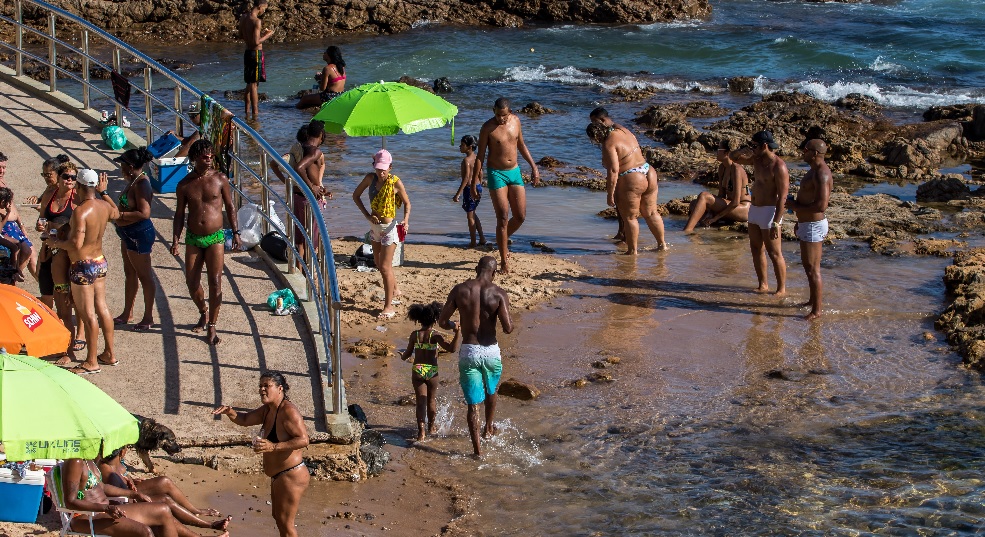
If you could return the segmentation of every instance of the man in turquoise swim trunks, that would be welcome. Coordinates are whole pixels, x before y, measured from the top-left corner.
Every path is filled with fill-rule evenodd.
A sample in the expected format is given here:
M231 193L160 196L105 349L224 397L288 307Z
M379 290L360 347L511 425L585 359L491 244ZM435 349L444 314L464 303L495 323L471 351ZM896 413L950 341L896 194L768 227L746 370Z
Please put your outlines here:
M476 277L457 285L451 290L437 322L443 329L454 330L456 324L449 319L457 309L460 314L462 344L459 353L459 365L460 381L468 408L467 419L475 457L481 457L478 406L484 402L486 423L482 433L482 438L489 438L497 432L494 422L496 403L496 394L502 370L501 357L496 335L497 319L505 333L511 333L513 329L507 292L492 282L496 272L496 259L491 256L485 256L480 259L476 269Z
M207 328L206 339L210 345L218 345L220 340L216 333L216 324L222 299L221 278L223 272L225 239L222 212L223 206L233 231L233 248L239 250L240 244L236 215L233 207L228 177L213 168L213 145L207 140L201 139L193 143L189 151L189 158L195 167L176 187L177 206L174 214L173 229L172 255L178 256L178 244L185 222L186 209L189 216L187 224L185 271L186 283L191 296L200 313L200 320L191 330L198 333ZM207 304L201 280L203 264L207 271L209 283L209 299Z
M480 131L476 161L473 173L475 181L480 181L482 164L488 148L489 153L486 176L491 197L497 219L497 244L500 252L501 262L500 272L505 274L509 272L509 255L508 246L509 238L525 221L526 205L524 185L517 158L518 153L529 163L532 169L531 176L534 186L538 186L540 181L539 170L524 142L520 120L512 113L509 100L500 97L494 104L494 117L485 122Z

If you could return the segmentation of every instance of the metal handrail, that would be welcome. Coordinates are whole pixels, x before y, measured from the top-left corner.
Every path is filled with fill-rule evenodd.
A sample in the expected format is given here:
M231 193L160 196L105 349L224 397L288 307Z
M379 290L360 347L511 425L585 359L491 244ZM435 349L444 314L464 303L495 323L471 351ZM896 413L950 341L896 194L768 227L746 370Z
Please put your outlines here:
M330 237L323 216L313 208L318 206L318 200L307 185L270 144L242 119L232 116L233 135L231 183L238 201L245 199L254 202L243 188L243 176L249 176L262 187L260 209L265 229L275 224L268 212L270 199L287 207L288 220L284 222L289 248L288 273L295 272L295 262L299 261L306 284L306 297L315 307L322 344L329 361L326 381L331 390L332 414L345 413L341 373L341 341L340 298ZM56 92L58 72L81 84L83 108L90 109L90 91L94 90L115 102L115 98L91 82L89 74L90 64L105 70L120 70L120 53L124 52L144 65L144 87L131 83L131 88L144 98L144 117L135 116L134 120L145 124L148 142L152 137L152 132L167 130L154 122L154 106L162 107L175 115L175 130L180 130L186 117L182 109L182 90L200 99L205 93L142 52L80 17L41 0L14 0L15 8L14 18L0 16L0 21L12 24L15 29L15 44L0 42L0 46L12 50L15 56L15 74L22 77L24 56L49 67L49 91ZM56 37L56 22L60 18L81 26L81 49ZM37 6L47 13L48 33L26 25L23 19L23 7L25 3ZM174 83L174 107L153 94L152 75L153 71ZM110 45L113 53L112 68L89 54L90 33ZM58 46L82 57L83 68L80 76L57 65ZM25 29L48 42L48 59L24 49L23 34ZM242 134L248 136L261 151L259 171L242 157L240 143ZM279 195L268 179L268 167L276 164L288 179L286 196ZM293 192L300 192L309 203L308 222L301 222L294 213ZM301 256L293 241L296 225L306 246L306 256ZM320 236L317 247L308 230L316 226ZM122 106L116 102L116 116L121 118Z

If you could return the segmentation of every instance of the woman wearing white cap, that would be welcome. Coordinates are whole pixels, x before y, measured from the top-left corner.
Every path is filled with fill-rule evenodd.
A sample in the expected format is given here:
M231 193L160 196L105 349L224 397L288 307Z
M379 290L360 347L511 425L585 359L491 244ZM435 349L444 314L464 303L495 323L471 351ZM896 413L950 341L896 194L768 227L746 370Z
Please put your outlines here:
M374 173L368 173L354 191L352 197L357 206L371 224L371 239L375 264L382 277L385 295L384 306L377 318L383 320L392 319L396 313L394 307L395 297L399 294L392 266L392 260L399 238L397 229L396 208L403 204L404 208L403 218L399 224L403 229L403 234L407 233L411 205L404 186L398 177L390 173L393 158L387 150L382 149L373 156ZM361 193L369 189L371 212L367 210L361 198Z

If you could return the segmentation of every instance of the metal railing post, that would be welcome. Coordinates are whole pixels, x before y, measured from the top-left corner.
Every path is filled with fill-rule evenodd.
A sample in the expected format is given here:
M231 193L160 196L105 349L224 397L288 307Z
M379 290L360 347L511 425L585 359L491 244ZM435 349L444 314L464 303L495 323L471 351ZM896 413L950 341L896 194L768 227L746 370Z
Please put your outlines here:
M270 211L269 194L269 171L268 156L265 151L261 151L260 156L260 178L262 183L261 194L261 211L266 214ZM262 224L263 234L266 235L270 230L269 222L265 219L263 219Z
M153 141L153 130L152 126L153 120L153 104L151 96L152 88L153 84L151 71L150 67L144 67L144 88L145 94L144 98L145 104L145 131L146 133L145 140L148 145Z
M317 266L314 262L315 258L314 248L313 217L313 212L317 206L317 202L314 206L310 204L306 212L303 224L308 234L310 239L306 244L304 255L304 261L308 269L309 276L306 280L306 292L307 300L312 301L316 295L315 279L317 275Z
M56 25L55 13L49 13L49 29L50 33L49 50L49 61L50 65L49 70L49 91L52 92L56 91L56 84L57 72L56 68L57 60L57 55L55 39Z
M236 187L234 193L234 206L237 210L241 207L242 201L241 195L242 183L239 163L239 159L234 159L232 168L234 176L234 183ZM233 127L233 150L235 155L241 158L242 152L241 139L239 129Z
M21 0L15 0L15 16L18 24L16 25L15 36L16 49L15 56L15 72L16 76L23 76L23 6Z
M84 82L82 85L82 100L84 109L90 109L90 90L89 86L90 82L89 37L89 33L87 29L83 29L81 36L82 41L81 45L83 54L82 61L82 77Z
M113 70L118 73L120 73L121 65L120 52L120 48L114 48L112 60L113 66ZM117 125L123 128L122 113L123 107L119 102L114 99L115 105L115 115L117 119Z
M334 318L333 322L332 339L332 355L333 399L333 414L341 414L343 411L343 392L341 360L341 303L333 303Z
M294 198L293 194L294 188L294 182L292 178L288 177L286 183L286 196L285 200L287 204L288 216L285 220L287 228L286 231L289 244L295 244L295 226L293 220L290 216L294 214ZM288 248L288 274L294 274L296 271L297 260L292 249Z
M176 112L175 117L175 131L179 137L183 137L184 133L182 112L183 110L181 89L180 85L176 85L174 91L174 107Z

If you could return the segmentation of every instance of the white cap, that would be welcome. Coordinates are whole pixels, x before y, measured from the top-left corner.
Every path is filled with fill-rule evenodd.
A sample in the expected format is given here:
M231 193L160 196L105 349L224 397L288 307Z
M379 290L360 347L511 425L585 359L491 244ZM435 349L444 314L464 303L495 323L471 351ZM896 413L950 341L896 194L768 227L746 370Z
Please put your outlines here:
M78 183L88 187L97 187L99 182L99 176L97 172L93 170L89 169L83 169L79 170L77 180Z

